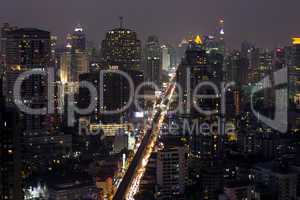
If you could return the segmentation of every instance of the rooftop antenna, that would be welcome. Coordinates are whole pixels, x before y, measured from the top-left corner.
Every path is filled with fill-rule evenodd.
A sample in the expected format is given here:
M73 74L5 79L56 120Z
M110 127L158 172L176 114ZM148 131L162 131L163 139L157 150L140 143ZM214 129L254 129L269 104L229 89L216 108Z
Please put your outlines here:
M122 16L119 17L120 23L120 28L124 28L124 17Z

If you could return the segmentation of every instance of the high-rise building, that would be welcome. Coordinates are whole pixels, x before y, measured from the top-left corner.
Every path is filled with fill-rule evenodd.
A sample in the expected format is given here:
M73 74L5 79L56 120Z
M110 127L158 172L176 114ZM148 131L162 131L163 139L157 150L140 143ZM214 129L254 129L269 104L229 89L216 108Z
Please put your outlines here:
M72 51L79 51L83 52L86 51L86 47L87 43L86 38L83 27L79 24L75 27L73 34L72 32L72 34L68 36L68 42L72 47Z
M6 67L6 48L7 36L9 32L17 29L17 27L13 27L11 26L7 23L5 23L1 28L0 42L1 48L0 47L1 60L0 58L2 67L0 69L0 74L4 72Z
M103 80L100 79L100 75L101 71L92 72L80 75L80 81L87 81L93 84L97 89L97 91L103 90L103 99L99 95L95 100L97 105L94 112L85 117L88 117L91 123L111 123L126 122L129 118L134 116L135 107L132 102L127 110L125 111L114 114L102 114L105 112L112 111L121 110L129 103L130 97L130 86L127 80L122 76L118 74L114 73L105 73L103 76ZM134 87L140 85L144 80L144 76L142 72L134 70L123 70L133 81ZM90 101L90 95L89 91L85 88L79 88L79 100L78 102L80 107L85 108L89 105L87 105ZM100 88L100 83L103 82L103 88Z
M23 28L11 31L7 34L6 47L6 61L8 70L20 69L29 70L27 69L45 68L49 67L50 63L51 53L50 34L49 32L32 28Z
M11 31L7 34L6 49L6 61L8 70L6 76L6 101L9 105L14 103L13 90L15 82L20 74L28 70L34 69L43 71L47 71L50 66L51 51L50 44L50 33L46 31L29 28L24 28ZM22 85L21 94L23 98L23 103L25 103L33 108L41 108L47 106L47 77L40 75L33 75L25 80ZM37 116L24 114L23 117L27 119L24 125L24 131L31 135L37 134L38 132L45 131L47 116Z
M184 194L187 172L187 164L188 150L186 146L170 146L166 145L163 149L158 151L157 156L157 166L156 171L158 190L160 195L159 195L158 199L173 199L180 196Z
M165 71L169 71L171 67L171 56L169 52L169 48L165 45L163 45L162 47L161 45L162 59L162 69Z
M282 69L287 66L287 62L288 63L285 56L286 55L285 50L284 48L276 48L273 54L273 70L271 71L276 71Z
M77 26L76 26L73 33L72 34L68 34L67 39L67 43L65 51L61 54L60 59L60 78L63 83L70 82L78 82L79 80L79 75L82 74L87 73L89 70L89 64L88 53L86 47L86 37L84 31L84 29L79 25Z
M294 38L293 44L292 47L292 58L291 67L290 65L288 69L289 73L289 98L293 103L296 107L296 108L300 109L300 39Z
M21 164L21 135L19 114L15 109L6 107L2 89L2 80L0 76L0 78L0 132L0 147L1 155L0 180L1 178L0 187L0 198L10 200L23 200L22 189Z
M141 41L137 38L137 33L129 29L123 27L123 23L121 22L120 28L116 28L107 32L105 38L102 42L101 50L103 59L111 66L117 66L121 69L129 69L138 70L142 71L141 66Z
M64 52L60 55L60 71L59 73L60 81L65 84L72 81L72 71L71 73L72 66L71 68L72 60L72 56L71 52L66 52L68 51Z
M225 65L226 71L226 76L225 80L228 81L233 81L238 85L240 85L243 80L244 77L245 79L245 76L241 69L241 55L239 51L234 51L230 53L225 59L226 67Z
M223 78L222 75L222 71L223 59L222 55L213 52L208 55L206 51L203 47L201 41L199 44L192 41L186 51L186 55L179 66L177 73L177 81L181 86L183 90L185 99L184 98L183 109L185 114L193 114L194 106L195 102L191 102L186 98L188 97L192 98L191 94L187 94L191 91L194 91L198 85L202 82L206 81L210 81L218 86L219 86ZM201 101L202 106L213 109L218 107L218 99L212 100L213 99L207 100L204 99L199 101L198 104ZM202 91L198 93L205 94L213 94L212 88L208 87L202 87Z
M9 32L7 35L6 48L6 54L7 72L5 78L5 86L6 102L8 106L15 107L17 101L13 95L14 87L19 76L24 72L31 70L39 71L47 74L53 66L51 64L51 41L50 32L32 28L22 28ZM22 128L20 129L22 137L22 148L26 149L26 154L23 154L24 164L31 167L32 169L41 165L47 165L48 158L55 155L48 150L52 148L58 151L58 148L54 147L52 141L57 144L61 145L60 141L66 142L56 137L58 128L55 124L54 113L50 114L47 109L47 113L43 115L36 115L24 112L20 112L20 117L22 121ZM21 85L21 102L28 107L35 109L48 108L47 105L49 100L48 95L48 79L47 75L35 74L24 80ZM55 94L52 94L55 98ZM49 84L54 85L54 83Z
M162 60L160 46L159 42L158 37L154 36L150 36L147 41L146 44L145 49L144 62L145 67L144 71L145 75L145 80L148 81L153 82L158 85L160 84L162 67Z

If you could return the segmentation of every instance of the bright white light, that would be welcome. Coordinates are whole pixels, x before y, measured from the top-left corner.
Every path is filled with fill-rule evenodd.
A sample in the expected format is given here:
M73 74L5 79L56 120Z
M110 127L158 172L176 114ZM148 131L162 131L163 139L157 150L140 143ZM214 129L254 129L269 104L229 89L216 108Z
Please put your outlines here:
M224 29L221 29L220 32L221 35L224 35L225 34Z
M144 112L135 112L135 114L134 114L136 118L144 118Z

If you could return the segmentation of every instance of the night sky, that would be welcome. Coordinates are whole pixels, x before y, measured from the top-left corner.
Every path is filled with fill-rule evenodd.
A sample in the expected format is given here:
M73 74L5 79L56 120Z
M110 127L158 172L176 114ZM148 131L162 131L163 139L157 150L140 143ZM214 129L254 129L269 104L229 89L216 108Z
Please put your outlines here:
M226 38L228 46L233 47L240 47L241 41L246 40L250 41L256 44L260 47L268 47L272 48L277 46L289 44L291 36L300 36L300 0L0 0L0 23L8 22L13 25L17 25L21 27L36 27L48 30L62 38L69 32L73 30L75 25L79 22L83 25L86 30L89 39L98 43L103 39L105 31L119 25L118 16L124 16L126 27L131 28L137 31L140 39L144 40L146 36L153 34L157 35L165 42L177 43L189 32L196 32L202 34L210 33L215 31L219 17L225 17L226 34Z

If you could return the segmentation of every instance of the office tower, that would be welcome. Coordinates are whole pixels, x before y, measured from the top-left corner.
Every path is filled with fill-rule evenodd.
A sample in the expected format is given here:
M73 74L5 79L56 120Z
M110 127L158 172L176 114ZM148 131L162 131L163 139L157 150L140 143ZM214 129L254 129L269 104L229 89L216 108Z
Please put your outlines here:
M218 28L219 44L219 49L222 55L225 55L225 21L223 18L219 20Z
M103 92L103 99L99 96L93 101L97 101L97 105L94 111L90 114L86 116L91 123L113 123L126 122L129 118L133 117L135 111L135 107L132 102L127 110L125 111L114 114L103 114L104 110L105 112L112 111L120 110L129 103L130 97L130 87L128 81L122 76L118 74L114 73L103 73L103 80L100 79L100 75L101 71L92 72L80 75L80 81L87 81L93 84L97 88L97 92L101 90L100 85L101 81L103 84L102 88ZM133 81L135 87L131 89L134 89L144 81L144 76L142 72L134 70L123 70ZM79 88L79 98L78 103L80 107L85 108L90 101L90 96L89 91L85 88Z
M221 39L219 37L211 35L207 36L202 36L202 38L199 34L197 37L201 38L201 44L202 42L204 47L207 51L208 52L216 52L224 56L225 52L224 39L225 38Z
M69 43L70 43L72 47L72 51L79 51L83 52L86 51L86 47L87 43L86 38L84 31L84 30L80 24L78 24L75 28L73 33L70 35L69 39L70 39Z
M286 55L285 50L284 48L276 48L273 54L273 69L272 71L274 72L278 70L282 69L286 67L288 62L287 61L285 55Z
M169 71L171 67L171 56L169 52L169 48L165 45L163 45L162 47L161 45L162 59L162 69L165 71Z
M49 32L36 29L27 28L25 29L19 29L8 32L6 44L6 61L8 69L6 77L6 84L7 90L6 96L8 104L14 104L13 91L13 87L18 76L23 72L33 69L37 69L45 72L50 66L51 51L50 46L50 34ZM26 104L34 108L41 108L47 105L47 77L40 75L33 75L24 81L21 92L23 98L23 102L32 102ZM24 125L25 131L30 135L35 132L39 132L45 130L46 120L46 116L36 116L24 114L24 117L29 118Z
M6 76L6 102L9 107L14 107L15 103L15 100L13 96L13 89L17 79L23 72L27 72L30 70L38 70L46 73L52 68L51 63L51 38L49 32L32 28L22 28L10 32L7 36L6 49L6 60L8 70ZM53 147L53 143L63 146L69 143L60 137L56 137L58 127L54 124L55 120L54 113L48 113L48 108L47 113L43 115L37 115L21 112L20 117L23 123L22 124L21 132L22 136L22 146L25 150L26 154L23 155L25 166L30 166L31 169L37 169L39 166L48 164L47 160L53 157L60 153L53 153L51 149L60 150L65 149ZM35 74L24 80L21 86L21 91L22 103L29 107L34 109L47 108L48 98L48 77L45 75ZM41 168L45 170L47 168Z
M57 48L58 44L58 37L54 35L51 35L50 38L51 54L50 65L53 67L55 75L55 80L59 80L59 61L58 46Z
M213 90L211 86L204 86L197 88L201 83L208 82L219 88L223 78L223 55L215 51L206 51L201 38L196 37L195 41L190 43L186 53L186 55L178 69L177 74L177 80L183 89L183 103L184 105L183 112L178 115L191 127L196 124L195 130L187 130L191 136L190 141L190 151L193 155L201 157L199 161L199 174L202 175L199 187L199 191L201 192L203 199L208 198L214 199L222 191L223 169L222 163L224 155L223 142L224 144L224 131L225 113L221 113L220 100L220 94L216 94ZM196 94L217 95L216 98L210 99L200 98L192 102L194 89L198 89ZM198 128L204 125L209 125L211 128L204 130ZM198 105L202 110L196 109L195 105ZM204 111L212 111L212 113L207 113Z
M7 103L11 105L14 103L13 92L13 87L18 76L22 73L32 69L37 69L46 72L50 65L51 52L50 43L50 33L46 31L29 28L24 28L11 31L7 34L6 49L6 62L8 71L6 77L6 97ZM34 108L41 108L47 106L47 77L40 75L34 75L23 81L21 93L23 98L23 102L26 102L27 106L30 106ZM47 116L43 116L24 114L23 116L26 123L24 123L24 134L33 135L41 132L45 133L46 132L45 128L47 124Z
M4 23L2 27L1 28L1 33L0 40L1 38L0 44L1 46L0 51L2 63L2 67L4 68L0 69L0 75L2 70L2 74L5 70L6 72L6 49L7 35L9 32L17 29L17 27L13 27L8 24L9 23Z
M120 27L119 27L107 32L105 38L102 42L101 50L102 56L104 60L108 65L113 66L118 66L120 70L127 69L138 70L142 71L141 64L141 41L137 38L137 33L129 29L123 27L123 22L121 21Z
M241 66L242 70L246 75L243 80L242 84L245 85L249 84L251 80L251 69L252 69L250 65L250 61L252 56L251 55L255 48L254 45L246 41L243 41L241 47Z
M1 160L0 175L1 182L0 183L0 199L15 200L19 200L23 199L22 190L21 164L21 130L20 121L18 113L15 109L6 107L2 89L2 80L0 76L0 78L0 132L1 132L0 137Z
M261 49L259 55L259 69L260 77L261 79L271 74L273 67L273 52L267 49Z
M214 52L207 54L201 43L198 44L192 41L186 51L186 55L178 69L177 74L177 81L183 89L184 95L185 96L183 108L185 114L196 114L195 109L194 102L188 101L187 97L189 96L188 92L192 91L196 88L199 83L206 81L210 81L218 86L219 86L222 80L222 68L223 58L221 55ZM202 106L209 108L216 109L218 106L218 99L211 100L213 99L207 100L203 99L196 103L198 103L201 101ZM213 94L212 88L208 87L202 87L201 94Z
M122 152L122 151L129 150L129 136L130 138L129 134L131 133L125 133L125 130L119 130L119 131L115 136L113 146L113 152L114 154L118 154Z
M158 151L157 156L156 180L158 187L159 195L158 199L180 199L184 193L187 173L187 160L188 150L186 146L178 146L165 144L165 147L161 150Z
M154 36L149 36L147 42L146 42L144 59L145 59L144 63L145 67L144 71L145 75L145 80L148 81L153 82L158 85L160 85L161 78L162 64L162 59L160 46L159 42L158 37Z
M260 75L259 67L260 57L260 49L258 48L253 48L249 54L249 76L248 74L249 83L254 84L255 84L260 81L261 76Z
M89 64L88 53L86 47L86 37L84 31L84 29L79 25L77 25L74 30L73 34L68 34L67 39L67 43L65 51L61 54L60 59L60 73L59 71L61 81L64 83L69 82L78 82L79 80L79 75L82 74L87 73L89 70Z
M186 49L188 48L189 42L187 39L183 39L178 45L176 51L176 58L177 58L176 60L179 65L181 63L183 58L184 58Z
M299 112L300 108L300 83L299 85L300 79L300 72L299 68L300 64L300 39L298 38L293 38L293 41L292 46L286 48L285 51L285 55L287 63L288 75L288 88L289 110L289 118L288 123L289 121L290 128L295 130L299 128L300 122L300 116Z
M45 68L49 67L50 63L51 54L50 33L46 31L30 28L22 28L12 31L10 31L7 36L6 47L6 61L8 70L12 70L19 69L24 70L41 68Z
M79 80L79 75L82 74L87 73L89 70L89 64L87 52L83 52L77 51L72 54L71 65L71 79L74 83L75 82Z
M174 49L174 46L169 44L168 46L169 48L170 61L170 65L171 69L176 69L178 64L177 61L177 52L175 47Z
M232 51L225 59L225 66L226 76L225 80L228 81L233 81L238 85L236 86L240 85L242 81L245 76L241 69L241 55L239 51Z
M294 38L292 48L292 58L291 67L290 65L288 69L289 73L289 98L291 102L295 105L297 109L300 109L300 72L299 68L300 64L300 39Z
M65 51L67 52L63 52L60 56L60 72L59 70L60 77L60 81L64 84L65 84L72 81L72 71L71 73L72 65L72 56L71 52Z

